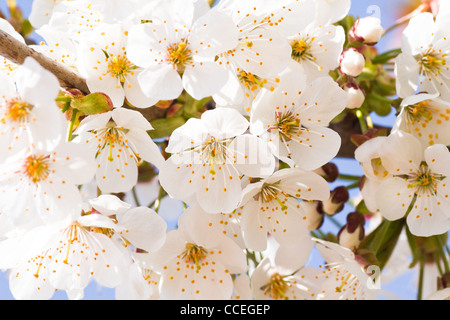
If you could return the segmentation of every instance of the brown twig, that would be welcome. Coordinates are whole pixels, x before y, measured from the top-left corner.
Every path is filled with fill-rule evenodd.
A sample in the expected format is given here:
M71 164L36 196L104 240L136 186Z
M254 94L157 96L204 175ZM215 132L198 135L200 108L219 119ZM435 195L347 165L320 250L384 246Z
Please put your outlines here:
M85 79L62 64L58 63L50 58L19 41L9 34L2 30L0 30L0 55L4 57L12 62L20 65L23 64L27 57L32 57L43 67L55 75L59 80L61 87L68 88L76 88L86 94L90 93Z

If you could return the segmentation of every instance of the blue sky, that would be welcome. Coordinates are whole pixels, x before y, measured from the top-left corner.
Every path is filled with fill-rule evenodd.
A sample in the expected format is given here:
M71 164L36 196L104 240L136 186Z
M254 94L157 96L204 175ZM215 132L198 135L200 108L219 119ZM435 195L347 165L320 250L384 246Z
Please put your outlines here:
M409 0L353 0L350 14L361 17L372 15L376 15L381 19L383 27L387 28L392 24L396 17L394 15L397 11L397 7ZM390 284L389 289L404 299L415 299L415 293L411 288L410 276L405 275L397 282ZM100 288L93 282L85 291L85 299L114 299L114 290L106 288ZM339 167L343 173L349 173L358 174L362 172L359 167L354 161L342 159L337 159L335 162ZM4 276L0 275L0 300L13 299L8 288L8 283ZM380 51L383 51L392 48L393 44L400 45L398 39L394 42L390 41L395 34L391 34L389 37L379 42L378 47ZM25 15L29 14L31 7L32 0L17 0L17 4L23 11ZM391 124L393 120L393 114L389 117L385 118L374 117L374 122L382 124ZM65 293L61 292L57 292L52 299L66 299ZM337 232L336 227L331 224L327 224L325 228L332 232ZM0 9L5 13L6 0L0 0ZM343 212L340 216L345 220L345 215Z

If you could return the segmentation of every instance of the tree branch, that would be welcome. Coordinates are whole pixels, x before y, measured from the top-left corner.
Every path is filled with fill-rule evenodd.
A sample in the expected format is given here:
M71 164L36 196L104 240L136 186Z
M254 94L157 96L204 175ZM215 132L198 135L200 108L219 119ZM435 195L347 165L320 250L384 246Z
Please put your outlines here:
M64 65L53 60L16 39L12 36L4 31L0 29L0 55L14 63L21 65L27 57L32 57L44 68L53 74L58 78L61 87L66 88L74 88L78 89L85 94L89 94L90 91L84 78ZM150 121L165 117L167 110L159 108L155 106L143 109L139 109L131 108L142 113L147 120ZM132 109L126 105L123 106Z
M76 88L86 94L90 93L85 79L62 64L58 63L50 58L21 42L1 29L0 31L0 55L14 63L21 65L27 57L32 57L43 67L55 75L59 80L61 87L68 88Z

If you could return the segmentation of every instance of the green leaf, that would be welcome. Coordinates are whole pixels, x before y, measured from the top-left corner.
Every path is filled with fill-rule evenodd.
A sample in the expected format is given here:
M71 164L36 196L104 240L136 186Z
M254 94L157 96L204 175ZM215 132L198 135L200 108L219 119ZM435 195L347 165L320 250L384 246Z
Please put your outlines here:
M374 231L367 235L358 248L358 250L366 249L373 252L376 258L379 262L380 269L383 269L390 257L396 245L400 235L406 222L405 218L393 221L384 220Z
M171 135L173 131L185 123L186 121L184 117L179 116L177 117L176 117L156 119L150 122L150 123L154 129L154 130L149 131L149 134L152 139L157 139L167 137Z
M413 258L411 264L410 262L409 268L411 268L415 266L419 260L419 248L417 242L417 238L412 234L407 226L406 226L405 230L406 232L407 240L412 253Z

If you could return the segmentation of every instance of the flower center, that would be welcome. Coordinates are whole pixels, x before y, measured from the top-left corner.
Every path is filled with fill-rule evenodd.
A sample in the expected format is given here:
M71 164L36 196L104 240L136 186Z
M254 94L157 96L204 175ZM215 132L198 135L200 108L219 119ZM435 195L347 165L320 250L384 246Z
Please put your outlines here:
M416 104L404 107L407 113L409 119L419 121L424 119L428 120L432 120L432 110L429 106L429 105L428 101L423 101Z
M207 251L201 246L191 243L186 243L185 250L182 255L183 260L185 258L187 263L195 263L197 270L201 270L200 262L207 257Z
M288 289L288 282L278 273L274 273L270 278L269 283L264 286L261 289L265 292L263 293L267 295L274 299L283 299L287 300L290 299L286 296L286 292Z
M284 196L288 197L290 195L288 195L277 187L276 186L277 183L273 184L270 184L264 183L261 189L261 193L260 193L262 201L266 203L273 202L271 201L276 201L281 206L281 210L284 211L288 208L287 207L284 202L286 202L281 200L280 201L279 194L285 195Z
M419 171L410 176L409 180L408 188L415 188L416 192L422 194L431 194L435 195L437 191L437 181L441 180L445 177L439 174L432 173L430 169L426 165L422 164L419 169Z
M291 57L295 60L299 62L305 59L310 60L314 60L314 58L310 52L311 46L311 44L314 40L314 38L308 39L310 38L305 38L307 39L300 39L292 40L290 44L292 49Z
M298 119L292 112L289 112L285 113L276 113L276 122L275 129L277 129L282 136L283 137L287 140L291 140L292 136L297 134L299 132L300 128L300 119Z
M206 159L210 166L210 173L214 175L215 173L215 163L224 164L226 161L228 153L225 143L230 140L218 140L214 137L211 137L210 140L203 145L202 156L203 154L203 159Z
M130 71L136 67L131 64L131 63L126 56L127 55L120 55L120 54L116 56L109 55L108 66L108 72L114 77L119 79L121 83L125 83L125 78Z
M421 65L421 69L422 73L430 73L437 74L441 73L441 72L443 68L446 64L446 54L437 54L431 51L431 49L426 53L420 57L419 64Z
M25 174L30 178L33 183L36 183L46 179L48 176L50 171L49 168L49 161L48 156L38 155L40 156L31 155L26 158L24 166Z
M192 53L188 46L186 42L180 42L180 43L172 45L167 48L168 55L168 59L173 65L173 66L177 68L178 72L183 72L186 65L192 61Z
M268 83L266 79L262 79L259 77L250 73L248 73L244 71L242 71L239 75L238 73L238 78L243 85L248 89L252 91L254 91L260 88L265 87L263 86Z
M33 108L33 105L29 104L26 102L15 99L6 102L6 111L7 109L5 116L1 119L0 120L1 124L6 122L6 120L10 119L15 122L22 123L24 123L28 121L30 112Z

